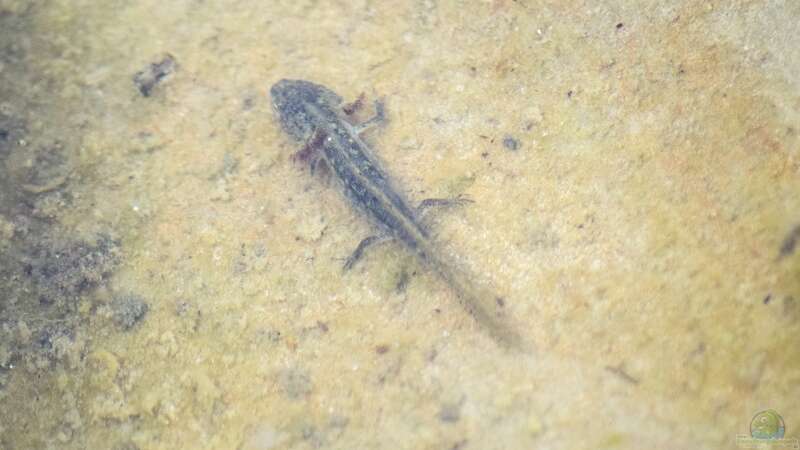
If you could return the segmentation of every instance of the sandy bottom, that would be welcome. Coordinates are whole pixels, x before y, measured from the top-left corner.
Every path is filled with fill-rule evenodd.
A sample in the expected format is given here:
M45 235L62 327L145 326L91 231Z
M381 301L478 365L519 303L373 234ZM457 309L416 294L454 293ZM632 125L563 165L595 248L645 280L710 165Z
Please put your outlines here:
M730 449L749 434L754 414L770 408L783 417L786 438L800 437L800 36L800 3L760 0L704 3L693 1L312 1L0 1L0 323L0 449L448 449ZM374 228L346 202L331 173L315 172L290 157L300 147L284 135L273 117L267 90L282 77L322 82L351 102L364 93L362 119L369 116L373 99L385 100L390 122L364 137L403 195L414 203L429 197L469 196L475 203L435 214L431 228L446 254L474 274L476 283L504 298L507 321L529 344L521 351L502 348L462 309L452 289L396 243L377 246L351 271L342 273L342 261Z

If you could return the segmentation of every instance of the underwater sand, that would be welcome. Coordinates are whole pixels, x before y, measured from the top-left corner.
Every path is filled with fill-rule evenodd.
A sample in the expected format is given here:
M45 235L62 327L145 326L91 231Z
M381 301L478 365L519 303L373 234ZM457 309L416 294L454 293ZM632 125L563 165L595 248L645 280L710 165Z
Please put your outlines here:
M787 438L800 435L800 140L800 3L788 1L431 1L26 1L0 0L0 294L0 447L8 449L491 449L733 449L757 412L772 408L784 418ZM349 206L331 176L312 174L290 156L300 148L282 133L271 111L268 88L280 78L301 78L327 85L351 102L364 92L368 117L372 100L385 99L390 122L364 137L404 195L413 201L466 194L475 204L439 213L432 228L444 249L506 300L509 323L531 344L524 352L506 351L461 308L452 290L396 243L373 248L352 271L342 274L342 261L373 228Z

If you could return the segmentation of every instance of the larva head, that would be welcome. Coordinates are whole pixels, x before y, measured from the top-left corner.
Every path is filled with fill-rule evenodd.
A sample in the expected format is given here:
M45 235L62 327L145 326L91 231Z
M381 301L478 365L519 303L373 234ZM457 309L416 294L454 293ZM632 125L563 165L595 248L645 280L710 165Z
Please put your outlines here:
M333 111L342 101L341 97L323 86L303 80L293 80L283 79L274 84L270 90L273 108L277 114L282 127L289 135L300 141L308 139L316 126L317 120L314 116L314 110L321 111Z

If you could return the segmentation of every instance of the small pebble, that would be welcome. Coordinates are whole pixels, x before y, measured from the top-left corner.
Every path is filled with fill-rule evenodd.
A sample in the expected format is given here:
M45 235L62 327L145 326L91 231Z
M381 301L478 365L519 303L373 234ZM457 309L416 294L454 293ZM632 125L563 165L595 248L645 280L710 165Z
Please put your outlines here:
M152 63L145 68L134 75L133 81L142 96L146 97L150 96L154 88L177 69L177 63L172 55L164 54L158 62Z
M520 145L519 141L511 136L507 136L503 138L503 144L506 148L510 150L515 151L519 149Z

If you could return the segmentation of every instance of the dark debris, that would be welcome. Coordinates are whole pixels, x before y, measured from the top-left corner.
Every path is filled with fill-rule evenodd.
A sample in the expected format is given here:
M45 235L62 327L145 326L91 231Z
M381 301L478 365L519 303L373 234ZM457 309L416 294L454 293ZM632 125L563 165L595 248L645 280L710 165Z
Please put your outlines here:
M399 275L395 285L395 293L401 294L406 291L411 278L410 274L406 270L402 270Z
M786 236L783 241L780 248L779 253L780 258L786 257L794 253L796 249L798 240L800 240L800 225L796 225Z
M631 384L635 385L639 384L639 380L626 372L622 366L612 367L614 366L606 366L605 370L617 376L622 380Z
M442 404L438 416L440 421L447 423L454 423L460 421L461 408L464 402L463 397L460 401L456 402L446 403Z
M134 83L143 97L148 97L151 95L154 88L177 69L177 64L174 57L169 54L165 54L160 61L150 64L144 69L136 73L133 78Z
M385 344L382 344L375 347L375 352L380 355L385 354L390 350L389 346Z
M9 116L0 112L0 157L6 157L11 151L12 145L26 134L26 126L23 120L18 118Z
M503 139L503 143L504 147L510 150L515 151L519 149L521 144L520 143L517 139L511 136L505 136Z

